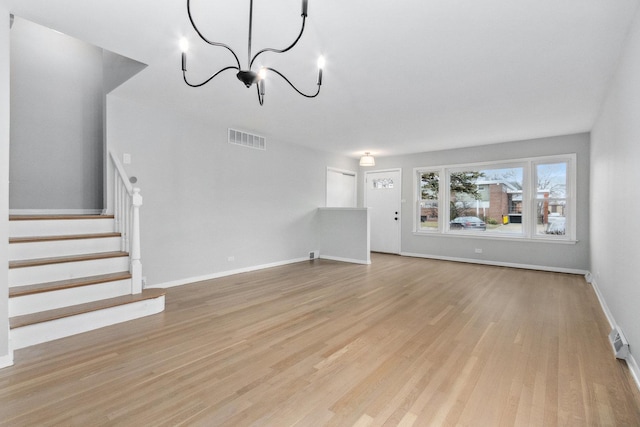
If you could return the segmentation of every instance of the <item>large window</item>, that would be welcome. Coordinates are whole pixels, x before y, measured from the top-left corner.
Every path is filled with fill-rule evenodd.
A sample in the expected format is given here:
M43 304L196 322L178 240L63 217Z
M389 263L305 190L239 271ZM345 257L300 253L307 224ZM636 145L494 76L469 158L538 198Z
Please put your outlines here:
M515 161L416 169L417 187L417 209L416 232L427 234L437 233L457 235L555 240L574 240L575 201L572 175L574 171L575 154L543 158L513 160Z

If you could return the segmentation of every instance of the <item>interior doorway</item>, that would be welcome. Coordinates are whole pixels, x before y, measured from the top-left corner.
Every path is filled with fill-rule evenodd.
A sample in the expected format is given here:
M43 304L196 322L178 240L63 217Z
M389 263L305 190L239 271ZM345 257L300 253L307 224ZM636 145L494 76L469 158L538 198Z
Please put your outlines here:
M327 167L326 192L326 207L357 207L356 189L357 187L356 176L356 172Z

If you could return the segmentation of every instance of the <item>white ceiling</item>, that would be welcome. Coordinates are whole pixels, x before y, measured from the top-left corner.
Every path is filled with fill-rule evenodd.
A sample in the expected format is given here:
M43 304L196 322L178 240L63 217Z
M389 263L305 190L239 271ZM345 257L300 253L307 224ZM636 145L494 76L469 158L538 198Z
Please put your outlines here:
M306 145L355 157L366 151L385 156L589 131L598 113L639 1L633 0L309 0L308 26L299 45L284 55L263 54L263 64L278 68L304 91L314 92L316 79L315 58L322 52L327 60L321 94L312 101L301 97L276 76L268 78L265 106L259 107L254 88L247 90L229 70L201 89L188 88L182 81L178 40L183 36L190 38L189 73L196 80L234 62L227 51L201 43L188 21L185 0L2 0L12 13L149 65L146 69L114 92L117 96L173 106L227 126L255 132L277 140ZM195 19L209 39L225 42L235 48L244 67L246 63L248 0L191 0ZM254 48L287 46L299 30L301 0L254 0Z

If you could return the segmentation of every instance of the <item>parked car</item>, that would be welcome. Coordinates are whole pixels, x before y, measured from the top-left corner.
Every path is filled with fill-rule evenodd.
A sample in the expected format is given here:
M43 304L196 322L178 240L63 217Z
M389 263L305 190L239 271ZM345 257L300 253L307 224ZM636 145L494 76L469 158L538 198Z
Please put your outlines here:
M553 213L548 216L548 222L545 227L545 234L565 235L566 218Z
M486 230L486 225L484 221L477 217L473 216L465 216L461 217L458 217L451 221L450 222L450 229L480 230L482 231Z

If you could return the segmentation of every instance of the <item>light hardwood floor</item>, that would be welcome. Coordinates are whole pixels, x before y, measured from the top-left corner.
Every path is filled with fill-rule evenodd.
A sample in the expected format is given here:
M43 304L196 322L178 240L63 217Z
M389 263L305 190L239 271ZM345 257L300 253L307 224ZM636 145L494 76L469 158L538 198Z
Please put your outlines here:
M81 426L118 425L288 426L451 425L474 426L640 426L640 396L625 365L614 358L607 342L608 325L591 287L579 276L373 254L373 265L367 266L317 260L168 289L164 313L17 351L15 366L0 370L0 424L14 426L76 425Z

